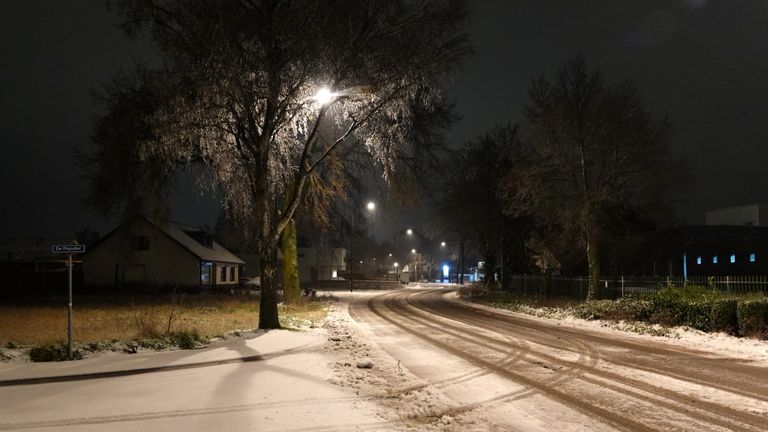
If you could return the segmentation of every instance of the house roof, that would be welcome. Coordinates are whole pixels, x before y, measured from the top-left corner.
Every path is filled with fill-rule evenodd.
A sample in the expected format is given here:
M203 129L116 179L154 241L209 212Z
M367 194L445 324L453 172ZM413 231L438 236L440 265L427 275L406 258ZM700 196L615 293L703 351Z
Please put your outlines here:
M201 230L170 222L165 225L155 223L147 219L147 221L151 223L164 232L185 248L197 256L202 260L232 263L244 264L244 261L229 251L217 242L212 241L212 246L209 248L203 245L186 233Z
M125 223L132 223L138 219L144 221L157 228L172 239L181 246L202 260L209 261L244 264L245 262L217 242L211 241L211 247L204 246L187 233L202 231L200 229L187 226L173 222L162 223L156 222L146 217L140 216ZM124 224L122 224L101 238L86 251L86 255L91 251L97 248L100 244L120 230Z

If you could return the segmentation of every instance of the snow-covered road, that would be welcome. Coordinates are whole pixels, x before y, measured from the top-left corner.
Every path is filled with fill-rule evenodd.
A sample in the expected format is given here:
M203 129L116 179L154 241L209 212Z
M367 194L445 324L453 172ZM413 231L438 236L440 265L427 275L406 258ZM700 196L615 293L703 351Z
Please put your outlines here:
M412 373L424 381L421 390L448 401L432 414L436 419L449 414L455 424L484 422L486 427L499 430L709 430L766 430L768 426L768 368L759 359L737 358L658 341L562 326L557 323L474 307L458 301L445 288L433 287L398 291L351 300L350 313L366 332L375 335L378 343Z

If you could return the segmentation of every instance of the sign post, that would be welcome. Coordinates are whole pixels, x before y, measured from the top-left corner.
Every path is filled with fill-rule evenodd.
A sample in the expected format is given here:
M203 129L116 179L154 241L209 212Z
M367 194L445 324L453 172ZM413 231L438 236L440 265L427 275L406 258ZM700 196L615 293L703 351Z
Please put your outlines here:
M85 253L85 245L72 244L74 245L56 245L52 246L52 252L56 254L68 254L68 326L67 330L68 348L68 359L72 361L72 327L73 329L72 320L72 308L73 304L72 297L72 253Z

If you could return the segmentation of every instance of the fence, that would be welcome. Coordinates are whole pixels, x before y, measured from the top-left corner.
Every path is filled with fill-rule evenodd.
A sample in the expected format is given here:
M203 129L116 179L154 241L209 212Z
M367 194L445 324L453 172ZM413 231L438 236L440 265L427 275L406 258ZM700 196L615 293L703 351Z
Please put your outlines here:
M679 287L690 285L710 286L724 293L743 294L755 292L760 292L768 294L768 276L723 276L709 277L701 276L684 278L680 276L661 276L653 277L622 276L615 278L604 278L600 280L600 298L617 298L629 295L650 294L670 286ZM560 296L586 300L589 279L585 277L535 276L517 275L510 277L510 289L524 294L537 295L543 295L549 284L549 290L552 296Z

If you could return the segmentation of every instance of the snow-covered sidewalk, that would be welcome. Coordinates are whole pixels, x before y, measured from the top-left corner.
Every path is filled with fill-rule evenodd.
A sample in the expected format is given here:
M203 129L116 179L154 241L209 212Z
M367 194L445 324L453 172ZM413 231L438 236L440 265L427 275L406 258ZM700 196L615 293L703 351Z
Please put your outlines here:
M101 430L124 431L138 430L157 431L179 430L192 431L224 430L233 431L258 430L262 431L389 430L398 427L381 415L374 400L356 395L352 389L332 384L340 379L333 367L339 358L328 345L327 329L307 328L300 332L283 330L254 334L249 338L221 341L210 347L191 351L145 352L134 354L104 352L79 361L52 363L34 363L19 360L0 364L0 401L0 430L36 429L41 430ZM34 384L15 383L9 386L9 380L35 379L50 378Z

